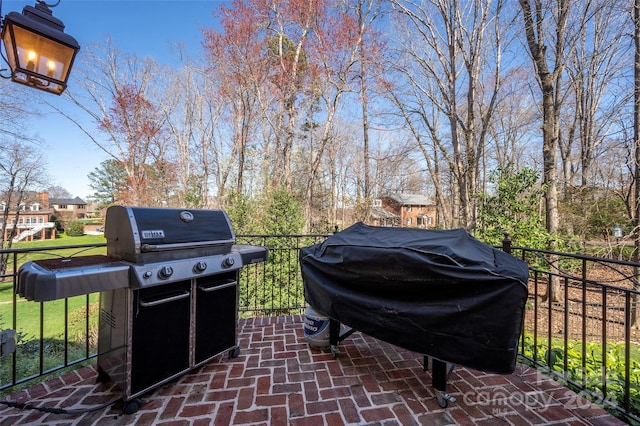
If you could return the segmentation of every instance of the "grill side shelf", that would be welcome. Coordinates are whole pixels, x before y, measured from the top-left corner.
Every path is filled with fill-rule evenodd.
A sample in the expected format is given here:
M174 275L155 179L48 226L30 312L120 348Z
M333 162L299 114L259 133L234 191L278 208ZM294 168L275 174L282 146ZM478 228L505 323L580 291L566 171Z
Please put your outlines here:
M260 246L240 244L235 244L231 249L232 253L239 253L241 257L243 265L249 265L249 264L265 262L268 260L268 250L266 247Z
M30 261L23 264L18 273L18 282L16 290L17 294L31 301L43 302L99 292L129 287L129 274L130 264L123 262L112 262L101 264L91 264L83 266L49 270L39 265L34 261Z

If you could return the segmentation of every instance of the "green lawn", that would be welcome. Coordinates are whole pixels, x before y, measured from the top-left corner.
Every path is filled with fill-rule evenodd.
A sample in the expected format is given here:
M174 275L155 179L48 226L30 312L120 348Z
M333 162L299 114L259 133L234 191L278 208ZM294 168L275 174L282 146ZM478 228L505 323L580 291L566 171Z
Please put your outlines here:
M58 238L51 240L22 241L13 243L12 247L18 249L40 247L53 247L73 245L94 244L105 243L106 241L103 234L76 236L78 237L68 236L64 234L59 234Z
M78 237L70 237L63 234L54 240L43 240L13 243L12 248L14 249L58 247L63 246L95 244L106 243L106 241L103 235L86 235ZM17 258L17 268L26 261L59 257L63 257L96 254L106 254L106 247L99 248L85 248L47 250L40 252L24 253L20 253ZM10 256L8 267L8 272L13 269L13 256Z
M41 310L41 304L36 302L30 302L25 299L18 297L16 307L16 316L17 332L26 338L40 338L40 325L41 314L44 319L42 333L43 338L61 338L65 332L65 311L67 315L67 320L69 324L69 332L71 336L84 331L84 319L87 296L78 296L67 299L67 307L64 300L56 300L44 303ZM4 301L0 303L0 329L13 328L12 291L11 284L3 286L0 292L0 298ZM96 293L89 295L89 303L97 303L99 295Z
M65 359L71 361L84 359L87 355L86 349L87 333L87 297L89 301L89 354L96 352L99 293L40 303L29 301L13 294L13 283L10 278L0 284L0 330L15 328L17 335L17 344L16 355L18 359L16 375L18 380L38 374L41 368L45 371L65 365ZM17 259L16 270L26 261L58 257L80 256L106 253L106 247L95 248L53 249L62 246L96 244L105 243L103 235L87 235L79 237L69 237L63 234L54 240L13 243L13 249L51 247L52 250L20 254ZM0 358L0 384L10 383L12 375L12 357ZM13 255L10 260L8 272L13 271ZM43 356L41 361L39 356L41 343ZM22 387L18 386L9 390L14 392ZM39 381L29 381L28 387Z
M31 302L17 296L16 311L17 332L26 338L40 338L41 303ZM43 330L43 338L59 338L65 334L65 300L55 300L42 304ZM64 235L52 240L13 243L13 248L59 247L63 246L105 243L103 235L87 235L79 237L69 237ZM92 254L106 254L106 247L88 249L84 248L57 250L19 254L17 269L26 261L56 257L81 256ZM68 306L66 310L69 324L69 335L72 336L79 332L84 332L84 314L86 303L86 296L78 296L67 299ZM13 328L13 283L10 279L0 283L0 329ZM90 303L97 303L98 294L91 294ZM13 259L9 261L9 272L13 267Z

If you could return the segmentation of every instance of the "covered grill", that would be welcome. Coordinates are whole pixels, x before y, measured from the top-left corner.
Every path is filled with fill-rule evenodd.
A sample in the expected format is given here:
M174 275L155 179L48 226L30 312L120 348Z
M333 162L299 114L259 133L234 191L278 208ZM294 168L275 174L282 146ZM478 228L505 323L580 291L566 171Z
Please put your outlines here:
M107 256L83 256L27 262L19 270L17 293L30 300L45 301L100 291L98 350L99 381L112 379L123 391L125 401L129 402L125 411L136 412L138 402L134 398L200 365L227 350L232 357L237 356L236 333L238 302L238 274L243 265L267 261L268 251L262 246L237 245L231 224L224 211L113 206L107 210L105 225Z
M443 231L402 228L373 227L358 223L326 239L323 243L303 248L300 257L306 301L317 311L336 321L379 339L434 358L434 386L444 393L447 373L442 373L443 364L457 364L476 369L497 373L511 373L515 368L517 349L527 294L528 267L526 263L510 255L480 242L461 229ZM334 325L331 345L336 345L338 328Z

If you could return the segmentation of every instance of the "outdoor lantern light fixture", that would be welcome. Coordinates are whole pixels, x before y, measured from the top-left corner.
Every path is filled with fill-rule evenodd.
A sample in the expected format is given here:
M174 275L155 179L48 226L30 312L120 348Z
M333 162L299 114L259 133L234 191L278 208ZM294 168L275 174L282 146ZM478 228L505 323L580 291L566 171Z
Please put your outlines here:
M623 237L623 231L620 225L616 224L613 228L612 231L613 237L619 240L619 239Z
M58 5L60 1L54 4L48 4L41 0L36 0L35 6L25 6L21 14L17 12L9 12L2 20L1 25L2 29L1 36L7 54L2 56L9 66L11 75L2 77L9 78L15 82L59 95L66 89L68 77L76 55L80 48L78 42L71 36L64 33L64 23L52 15L50 8Z

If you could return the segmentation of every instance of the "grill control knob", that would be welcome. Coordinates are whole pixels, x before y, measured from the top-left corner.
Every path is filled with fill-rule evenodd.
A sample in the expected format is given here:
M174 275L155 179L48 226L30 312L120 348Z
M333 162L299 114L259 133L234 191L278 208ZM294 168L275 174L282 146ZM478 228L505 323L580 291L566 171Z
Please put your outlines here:
M158 274L160 278L165 279L169 278L173 273L173 271L172 267L168 266L164 266L159 270Z
M207 263L203 261L199 261L195 264L194 269L194 271L197 273L201 273L205 271L207 268Z
M222 263L222 266L228 268L228 267L232 267L234 265L235 261L232 257L227 257L229 258L225 258Z

